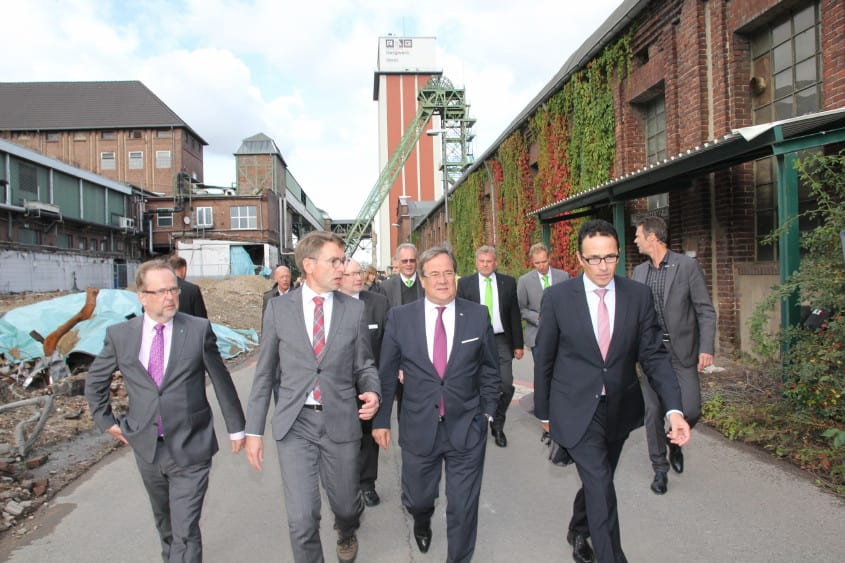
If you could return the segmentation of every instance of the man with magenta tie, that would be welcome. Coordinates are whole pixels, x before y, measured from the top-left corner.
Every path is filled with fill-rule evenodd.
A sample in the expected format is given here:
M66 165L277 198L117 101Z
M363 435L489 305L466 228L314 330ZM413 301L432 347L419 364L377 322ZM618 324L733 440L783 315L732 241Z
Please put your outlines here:
M397 370L404 370L404 412L399 421L399 444L402 449L402 498L405 507L414 519L414 537L421 552L428 552L432 537L431 524L444 461L446 469L447 562L469 562L474 551L477 531L478 505L486 446L486 427L496 411L500 382L496 345L487 307L456 297L456 262L450 248L434 247L421 254L417 271L425 292L425 298L390 310L384 333L379 368L383 397L392 397L395 386ZM373 422L373 438L385 450L390 442L390 421L392 404L388 401L382 405Z

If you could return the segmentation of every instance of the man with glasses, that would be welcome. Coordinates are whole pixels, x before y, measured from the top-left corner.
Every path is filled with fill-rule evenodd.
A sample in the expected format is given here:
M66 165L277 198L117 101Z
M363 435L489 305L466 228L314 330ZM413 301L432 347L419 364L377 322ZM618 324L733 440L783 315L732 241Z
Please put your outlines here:
M613 476L625 441L632 430L642 424L644 406L636 369L638 363L663 402L671 427L668 438L680 447L689 441L690 430L682 412L681 392L662 341L662 331L657 321L651 292L646 286L613 274L619 258L618 237L613 225L601 220L592 220L583 224L578 234L579 261L584 271L583 275L548 288L543 299L534 351L535 413L544 431L550 432L552 439L566 449L576 466L583 485L575 497L567 538L573 549L573 560L582 563L592 562L594 554L600 563L626 563L622 549Z
M98 427L131 447L152 506L154 519L160 538L163 561L202 561L202 544L199 523L204 498L208 485L211 460L218 447L206 391L206 371L211 379L230 436L232 453L238 453L244 444L244 416L235 387L218 351L216 339L208 320L177 312L179 295L176 275L166 261L154 260L141 264L136 273L136 283L144 314L108 328L103 349L89 368L85 391L92 417ZM121 371L131 407L127 414L117 415L111 409L110 384L115 370Z
M339 292L346 262L342 239L330 232L312 231L302 237L295 249L296 266L305 274L305 281L300 288L270 300L265 318L260 349L247 410L246 449L249 464L261 472L263 463L263 436L272 390L279 380L279 391L271 421L282 477L289 532L294 561L300 563L324 561L320 533L320 481L324 487L334 516L334 526L338 533L336 552L340 562L354 561L358 551L356 532L364 506L359 485L358 458L362 434L359 420L371 420L379 406L380 385L372 354L364 303Z
M684 413L692 429L701 415L701 399L698 372L712 365L715 345L716 316L701 267L695 259L667 249L668 231L663 218L652 216L640 220L636 225L635 243L642 254L650 259L634 268L632 279L645 284L651 289L659 323L663 331L663 343L669 352L681 391ZM641 381L645 404L645 428L649 453L654 472L654 478L650 487L655 494L662 495L667 491L668 472L670 465L675 472L682 473L684 469L684 459L681 446L669 443L669 454L667 462L667 441L660 400L646 379L642 377Z
M340 289L345 294L357 299L364 303L367 326L376 367L378 367L385 322L389 306L386 297L380 294L364 290L364 272L358 262L350 259L346 265ZM378 459L379 449L372 436L372 420L361 420L362 433L359 464L360 485L365 505L369 507L376 506L381 502L375 486L378 474Z
M480 246L476 252L477 274L463 277L458 281L457 296L486 306L495 336L501 379L499 398L495 416L489 427L495 443L498 447L507 447L507 440L504 430L507 410L514 395L512 362L514 358L521 359L524 353L524 344L515 279L511 276L496 272L497 263L495 247L490 246Z
M472 557L476 542L479 498L486 447L486 426L495 411L500 381L494 339L486 307L456 297L455 271L456 263L452 251L444 247L434 247L422 253L419 271L426 297L409 305L390 310L384 336L380 369L383 396L390 396L396 384L395 374L400 368L404 371L405 393L405 411L399 422L399 445L402 449L402 502L414 519L414 536L420 552L427 553L432 539L431 522L443 467L445 461L446 489L447 562L468 562ZM380 446L386 449L390 441L391 402L387 402L379 411L373 424L373 437Z

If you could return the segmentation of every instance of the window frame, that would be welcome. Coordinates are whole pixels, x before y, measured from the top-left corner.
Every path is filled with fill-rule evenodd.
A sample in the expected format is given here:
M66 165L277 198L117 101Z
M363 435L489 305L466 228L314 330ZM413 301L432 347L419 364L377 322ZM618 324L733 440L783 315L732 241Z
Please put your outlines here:
M257 206L253 205L243 205L241 206L230 206L230 226L232 230L257 230Z
M195 210L195 223L194 223L197 228L211 228L214 226L213 217L213 207L197 207ZM207 213L207 222L201 221L201 214L204 220Z

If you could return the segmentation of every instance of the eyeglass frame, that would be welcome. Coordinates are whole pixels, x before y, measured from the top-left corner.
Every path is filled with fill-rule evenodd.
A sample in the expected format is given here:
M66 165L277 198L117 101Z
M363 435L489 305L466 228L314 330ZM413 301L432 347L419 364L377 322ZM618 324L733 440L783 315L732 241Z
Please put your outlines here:
M335 257L327 259L323 259L316 257L310 256L305 257L311 259L317 262L323 262L329 264L332 268L345 267L349 260L349 256L344 256L341 258Z
M360 270L356 272L347 272L343 273L344 278L345 277L359 277L363 278L365 273L361 270Z
M172 287L170 288L164 288L157 290L153 291L149 290L140 290L140 292L149 295L153 295L159 298L163 298L167 295L175 297L179 296L181 292L181 288L177 287Z
M598 266L603 262L608 265L614 265L618 263L620 258L620 254L612 254L600 257L596 256L589 257L589 258L581 254L581 257L583 261L592 266Z

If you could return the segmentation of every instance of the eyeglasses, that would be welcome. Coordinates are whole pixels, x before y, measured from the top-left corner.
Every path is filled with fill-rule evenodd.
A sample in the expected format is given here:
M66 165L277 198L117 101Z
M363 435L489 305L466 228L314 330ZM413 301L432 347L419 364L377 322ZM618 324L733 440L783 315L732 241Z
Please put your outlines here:
M408 259L401 259L400 262L404 264L412 264L417 262L416 258L410 258Z
M309 258L315 261L322 262L329 264L334 268L345 267L348 261L348 257L344 256L341 258L335 257L327 259L322 259L315 257L309 256Z
M432 272L425 274L423 274L426 278L450 280L454 278L456 274L454 271L448 270L441 272Z
M347 272L342 275L345 277L360 277L364 276L362 271L358 271L356 272Z
M588 264L594 266L601 264L602 261L609 265L612 265L617 263L619 259L619 254L612 254L606 256L600 257L594 256L588 257L582 256L583 260Z
M172 287L153 291L149 290L142 290L141 292L145 294L151 295L155 295L157 297L162 298L166 295L173 296L178 296L180 293L180 288L176 287Z

